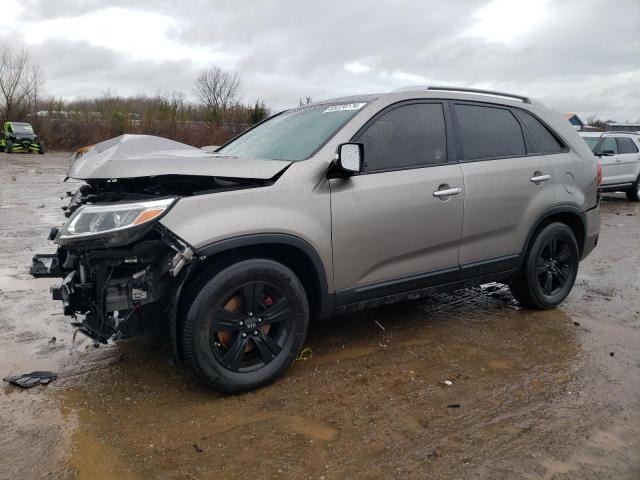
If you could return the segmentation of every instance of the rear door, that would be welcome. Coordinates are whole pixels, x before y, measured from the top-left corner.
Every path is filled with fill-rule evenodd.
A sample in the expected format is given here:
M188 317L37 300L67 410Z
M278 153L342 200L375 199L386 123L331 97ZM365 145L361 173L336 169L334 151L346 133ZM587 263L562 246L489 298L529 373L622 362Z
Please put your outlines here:
M454 124L459 147L459 160L462 166L465 193L463 230L460 248L461 276L468 278L510 270L517 267L525 240L533 224L553 202L555 198L551 165L546 155L527 151L527 144L533 145L532 134L524 130L515 110L503 106L465 102L454 102L452 106L454 114ZM525 120L530 121L528 112L523 112Z
M616 137L616 141L618 149L618 153L615 157L614 164L619 181L615 183L623 183L634 182L636 179L638 170L637 166L640 161L640 153L634 141L629 137L624 137Z
M375 116L353 139L364 144L364 173L345 179L330 179L335 286L339 303L352 303L362 300L420 288L457 279L459 244L462 226L463 199L461 167L456 163L447 162L451 147L447 142L445 113L441 102L413 101L390 106Z

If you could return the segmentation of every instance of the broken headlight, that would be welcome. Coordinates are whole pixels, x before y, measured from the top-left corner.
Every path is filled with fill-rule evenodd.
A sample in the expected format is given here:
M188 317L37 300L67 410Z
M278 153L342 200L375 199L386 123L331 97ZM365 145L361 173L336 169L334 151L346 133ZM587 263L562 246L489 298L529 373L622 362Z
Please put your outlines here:
M56 238L56 242L61 245L78 242L96 244L106 247L124 245L141 236L173 206L177 199L172 197L158 200L129 203L122 203L83 205L76 210Z

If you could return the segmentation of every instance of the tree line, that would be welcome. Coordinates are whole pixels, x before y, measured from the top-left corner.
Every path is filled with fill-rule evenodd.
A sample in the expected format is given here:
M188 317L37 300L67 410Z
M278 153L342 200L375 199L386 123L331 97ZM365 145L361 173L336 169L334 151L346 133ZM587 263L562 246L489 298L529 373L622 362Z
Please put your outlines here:
M44 79L40 66L34 63L27 49L17 51L6 46L0 46L0 120L5 121L25 121L32 124L49 149L71 150L126 133L157 135L196 146L219 145L256 123L270 116L270 110L260 98L248 105L240 101L241 78L237 72L228 72L217 66L201 71L194 81L193 90L199 101L195 102L188 101L185 92L177 91L152 95L144 94L129 96L122 96L106 93L98 97L72 100L49 97L43 94Z

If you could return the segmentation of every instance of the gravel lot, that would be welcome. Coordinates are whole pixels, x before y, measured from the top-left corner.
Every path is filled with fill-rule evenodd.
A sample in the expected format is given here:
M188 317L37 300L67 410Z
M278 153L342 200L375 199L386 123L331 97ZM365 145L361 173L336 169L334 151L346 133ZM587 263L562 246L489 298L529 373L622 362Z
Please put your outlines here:
M0 390L0 478L174 479L297 478L427 478L640 479L640 204L626 202L621 195L609 195L602 200L603 226L598 248L581 266L576 286L562 308L545 312L522 311L503 287L494 285L335 318L312 326L307 343L314 353L310 360L300 361L275 385L242 396L222 398L198 386L173 363L166 340L128 341L95 349L85 337L76 337L58 303L49 299L50 280L33 280L27 274L32 254L54 251L45 238L50 227L61 222L64 191L75 189L77 182L63 183L67 154L0 155L0 164L0 376L39 370L55 370L60 378L49 386L23 390L3 384Z

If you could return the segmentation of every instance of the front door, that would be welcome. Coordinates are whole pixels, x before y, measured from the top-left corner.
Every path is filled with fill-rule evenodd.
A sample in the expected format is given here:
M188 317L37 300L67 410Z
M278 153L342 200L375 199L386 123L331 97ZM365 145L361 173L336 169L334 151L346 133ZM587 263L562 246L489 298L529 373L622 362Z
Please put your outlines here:
M407 291L457 279L459 244L462 225L463 192L461 167L456 163L447 163L447 143L444 113L442 103L424 101L390 106L375 116L353 140L364 144L364 173L345 179L331 179L332 232L335 287L339 303L351 303L369 298Z

